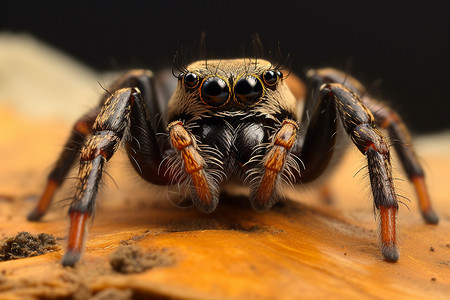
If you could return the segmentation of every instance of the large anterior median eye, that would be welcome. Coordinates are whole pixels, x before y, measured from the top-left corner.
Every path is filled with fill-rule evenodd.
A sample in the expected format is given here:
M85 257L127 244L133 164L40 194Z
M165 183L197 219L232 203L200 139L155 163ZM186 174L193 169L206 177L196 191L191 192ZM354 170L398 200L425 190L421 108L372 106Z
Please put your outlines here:
M263 87L260 80L254 76L247 76L242 78L237 81L234 87L234 92L238 101L245 105L249 105L254 104L259 101L263 91Z
M228 101L229 97L229 88L226 82L222 78L218 77L212 77L205 79L201 87L201 100L207 105L215 107L219 107L223 105Z

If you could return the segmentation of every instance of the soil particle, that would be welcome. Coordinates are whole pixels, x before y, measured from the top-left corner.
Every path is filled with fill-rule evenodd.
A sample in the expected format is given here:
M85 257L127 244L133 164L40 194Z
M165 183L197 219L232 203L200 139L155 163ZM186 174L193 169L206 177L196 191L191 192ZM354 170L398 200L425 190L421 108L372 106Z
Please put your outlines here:
M14 201L14 197L9 195L0 195L0 202L7 202L12 203Z
M94 296L92 296L92 292L86 285L82 284L80 284L75 290L71 297L71 300L81 300L90 299Z
M192 231L215 230L227 230L238 231L246 233L255 233L266 232L276 234L284 232L284 230L271 226L259 225L252 222L236 222L228 220L224 220L219 218L211 219L199 218L201 219L186 219L174 221L167 225L169 229L168 228L167 232L179 232Z
M231 227L232 230L251 233L252 232L260 232L264 231L264 228L262 226L256 225L246 225L238 223L237 224L233 224Z
M431 247L428 249L432 252L434 252L436 250L432 247Z
M133 299L133 294L132 290L129 289L123 290L112 288L108 288L110 289L106 289L99 292L94 296L88 299L91 300L129 300Z
M0 275L0 294L4 291L10 290L10 289L14 287L14 284L4 276L2 275Z
M16 236L7 238L1 243L0 248L0 261L4 261L35 256L41 255L50 252L59 250L60 247L56 244L56 240L54 236L49 234L43 233L37 235L33 235L27 232L19 232Z
M173 221L167 224L168 232L181 232L191 231L214 230L219 230L226 229L224 225L217 219L193 218L195 219L184 219Z
M175 259L173 254L168 248L156 248L152 249L148 252L144 252L138 245L123 245L110 255L109 260L111 267L117 272L126 274L133 273L140 273L152 268L168 266L175 264Z

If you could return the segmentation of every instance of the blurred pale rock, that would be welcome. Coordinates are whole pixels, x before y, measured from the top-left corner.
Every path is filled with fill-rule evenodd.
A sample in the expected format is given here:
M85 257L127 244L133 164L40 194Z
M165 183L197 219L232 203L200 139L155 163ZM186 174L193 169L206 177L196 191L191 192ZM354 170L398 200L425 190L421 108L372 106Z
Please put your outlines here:
M20 110L27 115L46 118L50 116L71 122L96 104L102 91L97 81L101 81L99 75L92 70L66 55L26 34L0 33L0 104Z

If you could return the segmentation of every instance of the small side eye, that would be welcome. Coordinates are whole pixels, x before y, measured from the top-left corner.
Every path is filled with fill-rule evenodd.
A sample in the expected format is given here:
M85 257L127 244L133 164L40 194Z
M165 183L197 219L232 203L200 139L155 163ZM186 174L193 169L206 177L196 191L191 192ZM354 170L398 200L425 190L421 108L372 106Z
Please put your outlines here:
M184 85L189 88L194 88L198 86L199 82L199 78L197 74L193 73L189 73L185 74L183 79L184 81Z
M282 79L283 77L283 73L281 71L277 70L276 73L279 79Z
M270 70L264 73L262 77L265 84L270 87L275 85L278 81L280 79L284 76L283 75L280 71L276 71Z

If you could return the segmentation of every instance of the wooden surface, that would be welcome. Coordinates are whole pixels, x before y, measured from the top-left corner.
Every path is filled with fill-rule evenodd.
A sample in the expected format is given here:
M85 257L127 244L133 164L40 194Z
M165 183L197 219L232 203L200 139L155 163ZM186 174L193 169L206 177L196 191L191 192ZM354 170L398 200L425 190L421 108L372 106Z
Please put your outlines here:
M399 245L402 256L397 264L383 261L377 245L377 230L367 184L361 175L353 176L363 163L363 158L352 149L331 181L335 200L332 205L323 204L316 192L288 192L290 201L264 213L257 213L251 210L245 196L223 199L216 212L206 215L194 209L180 209L171 205L163 191L156 192L135 178L122 152L111 162L109 171L120 189L108 178L100 198L101 204L92 225L82 261L74 269L61 267L59 263L63 250L36 257L0 263L0 299L43 299L55 297L86 297L111 288L133 291L125 295L137 297L153 295L170 298L195 299L296 299L300 298L363 299L446 299L450 293L450 211L448 188L450 157L445 149L441 151L424 146L419 148L427 155L422 157L429 174L428 180L435 207L441 218L439 226L425 225L420 217L412 190L408 184L398 181L400 192L412 200L407 209L401 204L399 221ZM66 201L62 201L73 189L70 183L59 193L50 213L39 223L26 222L26 216L44 186L46 174L70 128L69 124L30 120L8 109L0 109L1 128L7 128L0 137L2 168L0 175L0 237L11 236L22 230L36 234L43 232L55 235L63 247L67 228ZM139 274L122 274L114 272L109 265L108 256L122 244L138 244L144 252L164 249L170 252L175 262L171 266L156 267Z
M144 298L221 299L449 299L450 291L450 134L420 138L416 143L425 168L433 202L441 220L438 226L424 225L418 210L415 196L410 184L401 180L395 181L400 194L412 200L400 206L398 225L400 259L398 263L383 262L378 246L378 232L373 213L369 185L363 171L354 176L364 164L364 158L352 148L331 179L334 202L330 205L324 204L319 194L311 189L300 192L286 192L290 201L264 213L252 212L245 196L222 198L218 210L208 216L194 209L180 209L170 204L166 191L152 189L134 174L123 153L118 153L110 162L107 169L114 181L105 176L96 218L90 226L89 235L82 261L74 268L63 268L60 264L68 226L66 209L73 192L74 181L70 179L58 194L49 214L39 223L26 222L26 216L42 191L48 173L67 137L73 120L94 105L102 90L96 85L99 75L28 37L0 35L0 238L16 235L20 230L36 234L44 232L56 235L62 250L31 258L0 262L0 299L113 299ZM145 253L153 255L169 255L171 263L136 274L124 274L113 271L109 263L109 255L125 244L137 245ZM396 177L403 178L398 161L393 160Z

